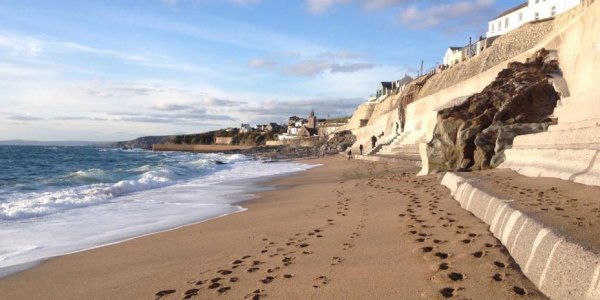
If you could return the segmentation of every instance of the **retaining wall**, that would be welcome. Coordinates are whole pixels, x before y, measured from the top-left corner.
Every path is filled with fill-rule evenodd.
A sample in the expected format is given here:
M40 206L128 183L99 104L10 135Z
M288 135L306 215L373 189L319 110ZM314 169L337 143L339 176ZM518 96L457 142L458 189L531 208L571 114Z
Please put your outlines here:
M450 190L452 195L460 204L463 208L469 211L489 225L491 231L503 244L528 278L545 294L553 299L600 299L600 255L577 244L560 234L552 228L539 222L534 218L514 209L509 205L512 200L498 198L491 193L478 187L475 180L469 180L454 173L445 173L441 183Z

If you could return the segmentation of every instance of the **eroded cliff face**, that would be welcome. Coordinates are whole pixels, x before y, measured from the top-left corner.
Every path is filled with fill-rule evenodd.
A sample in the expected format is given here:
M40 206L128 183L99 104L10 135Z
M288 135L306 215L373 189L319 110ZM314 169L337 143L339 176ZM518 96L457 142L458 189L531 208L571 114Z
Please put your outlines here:
M551 116L559 98L559 94L554 88L550 78L560 74L559 65L556 56L543 49L523 63L513 62L505 69L499 73L496 79L481 92L466 99L462 104L439 111L433 140L427 144L427 153L430 172L458 170L477 170L494 168L504 161L504 150L511 146L515 136L545 131L552 122Z

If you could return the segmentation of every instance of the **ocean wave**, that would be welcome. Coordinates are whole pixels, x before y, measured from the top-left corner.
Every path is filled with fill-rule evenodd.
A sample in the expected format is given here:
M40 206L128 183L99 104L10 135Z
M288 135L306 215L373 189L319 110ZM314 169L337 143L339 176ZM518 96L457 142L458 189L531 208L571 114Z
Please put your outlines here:
M98 167L74 171L61 176L48 176L39 178L36 182L29 182L30 189L22 187L1 195L0 202L0 220L15 220L41 217L69 210L108 203L117 197L146 190L159 188L186 182L193 179L206 176L228 167L217 167L218 162L232 164L248 160L247 156L241 155L207 154L194 154L184 153L168 154L148 152L142 158L155 164L148 163L128 166L122 160L113 165L107 165L106 170ZM151 156L161 156L160 159L148 158Z
M75 171L66 176L67 178L78 182L89 183L99 183L106 182L110 181L112 176L108 175L106 171L101 169L94 168L92 169Z
M20 195L0 204L0 220L7 220L24 219L43 216L72 209L93 206L108 202L113 198L123 195L135 192L167 186L175 183L173 172L167 168L160 168L145 173L135 179L129 180L123 180L113 184L96 184L85 186L60 190L51 192L33 193L25 195Z

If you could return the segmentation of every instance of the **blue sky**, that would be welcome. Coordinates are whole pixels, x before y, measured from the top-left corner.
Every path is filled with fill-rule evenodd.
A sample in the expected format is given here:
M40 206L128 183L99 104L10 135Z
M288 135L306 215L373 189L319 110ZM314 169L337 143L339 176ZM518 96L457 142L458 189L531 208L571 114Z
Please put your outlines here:
M319 117L349 115L357 105L373 93L379 81L400 79L406 73L414 75L422 59L428 69L440 62L448 45L466 45L469 36L477 37L485 33L488 19L521 1L468 0L295 0L202 0L62 1L2 0L0 4L0 139L73 140L113 141L151 135L200 132L230 126L238 126L240 122L260 123L270 121L282 122L290 115L306 115L313 106Z

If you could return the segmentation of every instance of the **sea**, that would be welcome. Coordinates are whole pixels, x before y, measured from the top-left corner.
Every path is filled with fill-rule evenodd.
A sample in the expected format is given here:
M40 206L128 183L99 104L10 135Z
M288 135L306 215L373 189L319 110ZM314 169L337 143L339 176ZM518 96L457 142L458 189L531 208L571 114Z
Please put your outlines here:
M120 242L140 236L168 230L246 210L239 203L254 197L254 193L262 189L257 183L270 177L308 170L314 165L291 162L269 162L238 154L204 154L81 147L0 146L0 278L30 267L48 258Z

